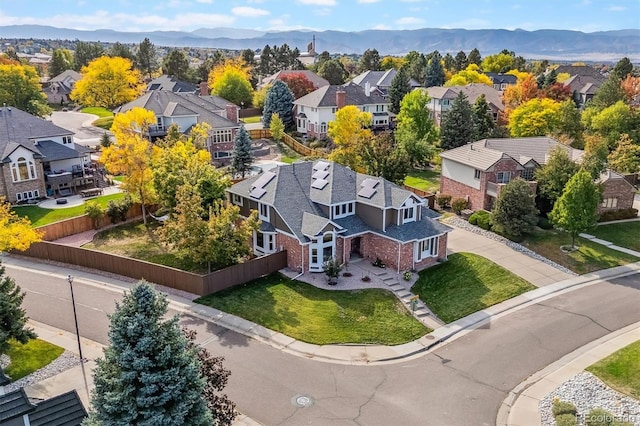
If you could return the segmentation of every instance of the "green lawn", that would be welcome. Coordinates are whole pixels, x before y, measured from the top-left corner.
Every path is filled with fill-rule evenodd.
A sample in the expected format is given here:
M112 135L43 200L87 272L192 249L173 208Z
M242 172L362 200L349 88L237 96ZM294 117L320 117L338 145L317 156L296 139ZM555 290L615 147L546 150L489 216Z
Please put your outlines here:
M579 250L569 253L563 252L559 247L571 244L571 238L566 232L555 229L551 230L537 230L525 237L521 244L541 255L579 274L583 274L639 261L640 259L579 237L575 240Z
M525 280L487 259L481 256L469 253L455 253L449 256L448 261L424 270L420 272L418 280L412 288L412 292L419 295L421 300L425 302L436 315L445 322L449 323L473 313L536 288Z
M154 232L161 224L151 219L146 226L142 222L122 224L100 232L95 236L92 242L82 246L85 248L120 255L196 273L207 273L206 267L196 264L189 259L181 259L177 257L160 243Z
M636 341L605 358L590 366L586 370L597 376L613 389L637 399L640 399L640 341Z
M612 242L617 245L636 251L640 251L640 221L633 222L628 222L605 225L601 225L590 231L588 233L604 240Z
M434 192L438 190L440 185L440 172L429 169L430 170L413 170L409 173L405 179L405 185L411 186L424 191Z
M7 354L11 358L11 363L4 372L14 381L26 376L47 365L59 357L64 351L64 349L55 345L39 339L34 339L23 345L15 341L10 344L10 348Z
M102 107L86 107L80 111L84 113L96 115L101 118L106 117L113 117L114 115L112 111Z
M252 116L250 117L246 117L241 119L245 124L260 123L262 118L262 116Z
M93 122L93 126L101 128L105 130L110 130L113 124L114 117L103 117L98 119Z
M84 205L58 209L47 209L36 206L17 206L13 208L17 215L28 218L34 227L37 227L78 216L85 214L85 206ZM124 197L124 193L118 193L91 198L103 207L107 206L108 201L112 200L116 200Z
M239 316L302 341L318 345L347 343L396 345L405 343L416 339L431 331L414 318L397 298L387 290L373 289L348 291L332 290L324 290L302 282L291 280L277 273L244 285L200 298L196 302ZM324 279L324 275L317 278Z

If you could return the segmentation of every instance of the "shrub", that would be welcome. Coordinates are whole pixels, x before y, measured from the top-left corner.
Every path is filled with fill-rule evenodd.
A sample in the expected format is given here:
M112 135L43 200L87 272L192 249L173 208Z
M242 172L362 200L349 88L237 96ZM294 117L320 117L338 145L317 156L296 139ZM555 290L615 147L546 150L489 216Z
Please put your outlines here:
M491 213L485 210L479 210L471 214L471 215L468 220L470 224L480 226L479 224L481 220L481 218L486 217L490 217Z
M378 257L372 262L372 266L378 267L381 268L385 268L386 266L384 262Z
M105 209L102 208L97 202L93 201L88 201L85 205L85 214L92 220L94 228L98 229L99 221L105 214Z
M106 213L110 218L112 224L115 224L118 220L125 221L126 217L128 211L132 205L132 200L128 193L125 197L116 201L112 200L108 201Z
M412 272L411 270L407 270L403 272L403 279L406 281L410 281L412 277Z
M309 145L309 147L313 149L317 149L324 148L324 142L320 140L318 140L311 142Z
M549 230L553 228L553 225L549 219L541 216L541 217L538 218L537 226L541 228L542 229Z
M611 413L603 409L596 408L598 409L592 409L585 417L585 426L612 426L625 424L625 423L617 421L615 416Z
M558 416L562 414L570 414L574 416L577 414L577 410L574 404L556 399L553 402L552 413L554 417Z
M326 275L328 279L329 284L336 283L342 269L342 265L340 263L334 256L330 258L326 259L323 265L323 271Z
M605 222L610 221L637 218L638 210L634 208L628 208L626 209L621 209L610 211L605 212L601 214L598 220L600 222Z
M561 414L555 417L555 422L556 426L577 426L580 424L579 423L576 416L571 414Z
M467 208L469 204L467 200L463 198L455 198L457 199L453 199L451 203L451 207L454 212L459 215L461 211Z
M443 209L449 208L452 197L451 195L445 194L438 194L436 197L436 201L442 210Z
M481 228L488 231L492 230L492 216L491 214L487 212L486 214L482 215L479 216L477 220L477 225Z

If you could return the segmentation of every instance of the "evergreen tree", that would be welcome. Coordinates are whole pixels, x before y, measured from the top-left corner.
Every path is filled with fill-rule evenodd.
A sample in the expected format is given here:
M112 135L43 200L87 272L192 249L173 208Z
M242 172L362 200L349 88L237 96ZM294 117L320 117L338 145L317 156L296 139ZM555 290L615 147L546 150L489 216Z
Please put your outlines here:
M410 78L420 83L424 82L426 78L426 73L427 61L425 55L416 51L412 51L407 54L405 58L406 62L406 66L408 70Z
M484 94L482 94L475 102L472 109L473 117L472 115L474 130L474 140L484 139L491 136L496 126L492 116L492 114Z
M344 67L340 61L336 59L330 59L325 61L319 66L318 71L318 75L325 79L332 85L340 85L344 83L348 75L348 74Z
M624 57L618 61L611 72L614 75L621 80L624 80L633 70L633 65L628 57Z
M467 58L468 62L468 64L475 64L479 66L481 65L482 61L482 57L478 49L474 48L475 49L472 49Z
M362 73L366 71L377 71L381 70L381 59L379 53L376 49L367 49L363 54L361 59L358 64L357 71L358 73Z
M455 65L455 60L451 54L447 53L444 57L443 59L444 69L450 71L454 69Z
M400 109L400 104L405 95L411 91L410 78L405 67L401 67L394 77L388 90L388 94L391 104L390 111L395 114L399 113Z
M162 72L167 75L172 76L179 80L186 80L189 67L189 61L185 52L180 49L172 49L165 57L162 63Z
M0 265L0 354L6 353L9 348L9 340L14 339L23 344L37 337L33 330L25 326L28 319L25 311L21 306L26 293L22 292L20 288L11 277L5 275L5 270L4 266Z
M538 211L535 206L534 195L528 183L524 180L520 178L516 178L503 187L492 211L492 220L506 236L517 238L530 231L532 226L536 224Z
M101 44L96 42L96 43L89 42L77 41L76 46L74 57L74 69L77 71L81 71L82 67L88 65L91 61L104 55L104 50Z
M555 204L553 209L549 216L554 224L568 232L572 238L572 247L575 247L575 240L579 233L586 231L596 225L598 217L597 208L600 203L601 191L600 187L594 182L590 173L586 170L579 170L567 183L562 194Z
M276 80L268 91L265 101L262 120L265 127L270 127L271 117L272 113L277 113L285 126L285 129L289 130L293 128L295 124L293 114L293 109L294 95L284 81Z
M452 149L466 144L473 141L474 133L472 114L472 108L463 92L460 92L454 101L451 108L442 119L440 132L441 140L441 148L445 150Z
M150 38L146 38L139 44L135 60L136 67L142 74L151 78L153 73L157 68L158 61L156 49L153 43L148 39Z
M108 55L112 57L120 57L128 59L134 62L135 58L129 47L120 43L121 42L116 42L109 48Z
M141 280L116 306L115 312L110 315L109 345L104 351L104 358L98 359L94 375L95 388L92 394L90 420L93 424L116 425L212 425L213 419L202 394L206 384L201 372L201 364L194 349L189 347L187 339L180 329L177 316L164 321L168 303L166 297L155 291L150 284Z
M53 77L57 76L66 70L73 69L74 64L73 61L73 55L69 50L65 49L55 49L52 55L51 64L50 62L48 70L50 76Z
M437 51L432 53L431 57L428 61L426 69L426 74L425 87L440 86L444 84L445 80L445 73L444 69L442 65L442 58L439 52Z
M468 59L464 51L459 51L456 55L454 59L454 68L455 72L458 72L466 69L468 65L469 64Z
M253 161L251 140L243 124L235 135L234 144L234 150L232 154L232 161L231 166L234 172L242 174L241 175L243 179L246 173L251 169L251 165Z

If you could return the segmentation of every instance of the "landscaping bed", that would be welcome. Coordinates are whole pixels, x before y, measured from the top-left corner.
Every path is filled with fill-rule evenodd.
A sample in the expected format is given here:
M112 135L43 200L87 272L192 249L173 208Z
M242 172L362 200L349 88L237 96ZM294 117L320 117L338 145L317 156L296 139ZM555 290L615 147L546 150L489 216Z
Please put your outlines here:
M413 317L400 301L391 292L380 289L373 289L346 291L334 290L323 290L309 284L289 279L278 272L243 285L200 298L196 302L236 315L299 340L317 345L350 343L357 344L373 344L396 345L412 341L431 331Z
M536 288L527 281L487 259L481 256L470 253L455 253L448 256L448 261L424 270L419 273L419 278L412 288L413 293L419 295L421 300L444 322L449 323L473 313Z

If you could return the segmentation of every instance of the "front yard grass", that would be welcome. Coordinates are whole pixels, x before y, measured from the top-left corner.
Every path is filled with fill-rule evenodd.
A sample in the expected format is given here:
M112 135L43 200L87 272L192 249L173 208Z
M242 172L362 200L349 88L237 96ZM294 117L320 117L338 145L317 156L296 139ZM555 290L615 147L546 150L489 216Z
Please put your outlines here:
M583 274L603 269L624 265L630 263L640 261L636 257L614 250L600 244L579 237L575 240L579 250L569 253L564 252L559 248L563 245L571 245L571 238L566 232L555 229L550 230L537 230L526 236L522 244L537 253L579 274Z
M412 288L413 293L419 295L421 300L444 322L449 323L473 313L536 288L525 280L482 256L470 253L454 253L448 257L448 261L424 270L419 273L419 278Z
M604 225L600 225L588 232L588 233L597 237L597 238L612 242L616 245L640 252L640 221L636 221L634 222L628 222Z
M85 204L77 206L58 209L48 209L30 205L18 206L12 208L18 216L27 217L31 222L33 227L37 227L74 217L80 216L85 214ZM106 207L109 201L123 198L125 193L117 193L93 198L90 200L96 202L103 207Z
M440 185L440 172L435 171L431 169L423 170L417 170L413 169L415 170L410 171L404 181L405 185L413 187L421 190L430 192L434 192L438 190Z
M303 282L292 280L279 273L275 273L239 287L229 289L197 299L196 302L236 315L299 340L318 345L347 343L396 345L405 343L416 339L431 331L413 317L398 299L391 293L383 289L347 290L323 290Z
M253 116L242 118L241 120L246 124L260 123L262 118L263 117L259 115L257 116Z
M141 222L123 224L100 232L95 236L93 242L81 246L85 248L115 254L146 261L195 273L207 273L205 266L196 264L188 259L181 259L177 257L160 243L154 232L161 224L150 219L146 226Z
M16 341L10 342L10 347L7 353L11 360L10 364L4 371L10 377L13 382L26 376L47 365L56 359L64 352L63 348L39 339L32 339L24 345Z
M113 117L114 115L112 111L108 109L101 107L86 107L81 109L81 112L85 113L90 114L96 115L101 118L106 117Z
M620 392L637 399L640 398L640 341L636 341L605 358L590 366L586 370L595 375L612 388Z

